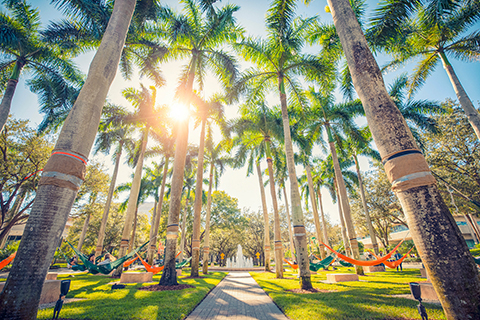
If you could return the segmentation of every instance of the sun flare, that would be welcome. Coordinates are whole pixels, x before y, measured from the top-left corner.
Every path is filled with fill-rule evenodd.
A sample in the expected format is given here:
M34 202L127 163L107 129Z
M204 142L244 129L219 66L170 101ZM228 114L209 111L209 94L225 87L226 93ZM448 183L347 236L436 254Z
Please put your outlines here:
M169 114L174 120L178 121L182 121L187 120L190 114L189 108L183 104L177 103L175 103L170 105L170 110Z

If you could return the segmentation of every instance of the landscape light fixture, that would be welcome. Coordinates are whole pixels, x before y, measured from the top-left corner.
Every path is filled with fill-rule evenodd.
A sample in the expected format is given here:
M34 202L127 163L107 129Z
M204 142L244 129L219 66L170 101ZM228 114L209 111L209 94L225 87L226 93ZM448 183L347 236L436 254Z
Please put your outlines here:
M409 284L411 292L414 298L419 301L419 305L417 307L422 320L428 320L428 315L427 315L425 307L423 306L421 302L422 300L421 295L421 291L420 284L415 282L410 282Z
M62 280L61 283L59 300L57 300L57 301L54 308L53 318L51 319L58 319L59 314L64 302L64 300L69 290L71 280Z

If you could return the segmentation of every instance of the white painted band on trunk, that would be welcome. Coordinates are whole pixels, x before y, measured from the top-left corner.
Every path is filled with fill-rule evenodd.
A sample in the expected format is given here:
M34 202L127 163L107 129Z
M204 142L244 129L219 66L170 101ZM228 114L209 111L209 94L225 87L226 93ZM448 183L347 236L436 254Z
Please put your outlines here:
M71 183L78 187L82 186L83 180L75 176L58 172L52 171L48 171L50 172L43 172L42 176L45 177L49 177L58 179L66 181Z
M301 236L306 236L306 233L297 233L299 234L295 233L294 236L298 237L296 236L300 237Z
M396 186L395 185L400 183L403 182L416 179L425 177L433 175L428 171L424 171L422 172L418 172L407 175L400 178L392 182L392 188Z

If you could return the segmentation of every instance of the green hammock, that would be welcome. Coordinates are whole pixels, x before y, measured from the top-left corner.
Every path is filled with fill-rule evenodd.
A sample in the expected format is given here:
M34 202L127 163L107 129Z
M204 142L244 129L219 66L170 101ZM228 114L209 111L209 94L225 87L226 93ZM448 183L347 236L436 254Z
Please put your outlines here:
M317 263L311 262L310 263L310 270L314 272L318 272L317 271L322 268L327 268L332 262L335 258L335 256L334 254L330 254L329 256L322 260Z
M136 249L133 250L125 256L114 261L109 263L100 265L96 265L89 261L88 257L83 254L77 250L67 241L67 242L71 247L74 251L78 258L83 262L83 266L81 265L77 265L78 267L74 269L72 265L72 270L78 270L83 271L88 270L90 273L95 274L101 273L104 274L108 274L110 273L121 265L126 261L130 259L139 251L149 243L148 241Z
M183 260L183 261L176 264L176 269L179 269L184 267L192 258L192 257L187 258L189 259Z
M473 257L476 264L479 265L480 265L480 257Z
M347 267L353 267L353 264L350 263L342 260L340 258L338 261L342 266Z

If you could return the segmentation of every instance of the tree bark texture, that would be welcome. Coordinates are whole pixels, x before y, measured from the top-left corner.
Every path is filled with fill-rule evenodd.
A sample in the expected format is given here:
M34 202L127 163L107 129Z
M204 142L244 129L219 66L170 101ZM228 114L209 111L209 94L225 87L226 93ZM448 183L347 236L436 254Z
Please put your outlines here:
M274 211L274 242L275 258L275 262L276 278L283 278L283 246L281 238L280 219L278 209L278 205L276 196L274 175L273 172L273 161L271 158L267 158L267 162L269 174L269 181L270 189Z
M211 214L212 192L212 188L214 176L213 175L214 165L213 160L210 166L209 181L209 187L207 199L206 217L205 228L204 246L203 255L203 273L206 274L208 273L209 255L209 247L210 225Z
M289 207L286 190L285 186L282 188L283 190L285 201L285 206L287 219L289 235L290 246L291 254L291 258L296 261L296 257L295 252L293 237L291 220L290 218Z
M330 245L328 238L327 226L323 208L323 204L321 191L319 187L317 190L318 200L319 200L320 214L321 212L323 230L324 242L325 244Z
M132 251L134 249L134 245L136 236L136 231L138 219L138 207L137 205L134 216L132 229L129 242L128 247L127 253Z
M346 255L352 257L353 255L351 248L350 243L348 240L345 224L345 221L342 208L340 197L338 191L338 187L335 179L334 185L335 183L335 188L337 196L337 202L340 220L341 226L341 230L342 238Z
M333 161L335 174L338 190L339 199L341 203L343 215L347 232L348 237L354 259L360 260L360 256L358 244L355 231L353 224L348 196L344 181L339 162L334 142L330 141L329 143ZM364 274L362 266L355 265L356 273L360 275ZM331 130L328 127L327 130Z
M366 221L369 232L371 238L372 244L375 254L379 254L378 248L378 244L376 238L375 232L373 227L369 213L368 207L366 201L364 189L362 176L360 170L358 160L356 155L354 155L355 164L357 173L358 180L361 199L365 214Z
M284 80L282 75L279 75L278 79L281 107L283 127L285 140L285 148L287 167L289 175L290 186L292 206L292 217L294 228L294 234L297 256L297 262L299 266L300 273L299 277L302 290L303 289L312 289L311 276L309 268L308 250L307 243L306 232L303 213L301 206L301 201L294 160L293 147L291 137L287 104L287 97L284 88Z
M315 191L313 185L313 181L311 173L311 169L309 164L306 164L305 169L306 169L308 186L309 189L310 201L312 205L312 209L314 218L314 224L315 224L317 240L319 244L319 249L321 256L322 259L326 258L325 257L324 245L319 242L325 242L323 237L322 230L320 223L317 207L315 195Z
M270 243L269 222L268 211L263 181L262 174L259 161L256 164L257 172L259 179L260 190L264 219L264 249L265 255L264 253L265 261L264 265L265 267L265 271L270 271Z
M0 132L3 131L4 124L5 125L11 110L11 105L18 81L18 74L16 79L11 78L7 81L7 85L3 96L2 101L0 104ZM15 67L19 73L23 66L18 60Z
M84 241L89 223L90 218L91 214L89 211L86 215L82 229L81 236L80 234L79 241L77 246L77 250L81 252L81 251Z
M183 215L181 232L180 250L181 252L179 256L179 260L182 261L185 259L185 253L186 233L186 223L188 211L189 202L189 198L187 196L185 203L185 207Z
M202 203L203 177L203 170L205 142L205 129L206 121L202 119L200 138L198 159L197 162L196 183L194 209L194 214L192 242L192 252L191 277L199 277L200 246L201 219Z
M471 100L466 93L453 68L449 62L445 54L439 54L443 64L443 66L447 73L461 106L477 137L480 141L480 114L475 108Z
M103 249L103 245L105 237L105 232L110 208L113 197L113 194L115 189L116 179L118 175L119 166L122 150L123 144L123 140L120 143L119 151L116 156L114 169L107 197L100 227L95 252L95 258L101 255Z
M353 83L364 107L369 127L383 160L386 171L402 206L413 239L448 319L480 319L480 282L475 264L459 229L439 193L434 179L428 176L429 169L422 178L410 178L408 169L405 173L410 185L406 187L398 179L394 179L397 173L391 166L392 161L402 159L404 163L414 156L417 161L416 166L428 167L423 157L419 158L419 154L405 153L406 150L418 150L418 149L402 115L389 96L385 87L381 73L375 60L369 49L365 38L348 1L344 0L328 0L336 29L339 35L352 77ZM401 169L402 162L395 162ZM393 159L393 154L398 157Z
M35 319L42 288L47 272L62 233L79 187L66 187L64 180L57 178L43 179L46 174L45 168L43 175L38 187L35 200L17 254L3 291L0 295L0 319ZM84 158L89 154L97 132L103 106L110 86L115 76L126 35L135 6L136 0L116 0L113 11L101 43L91 64L86 81L60 133L55 150L64 150L75 153ZM50 157L46 167L55 166L57 171L64 170L56 165L68 160L66 156L55 154ZM84 181L86 164L82 164L74 173ZM73 174L64 171L63 174ZM60 186L54 185L57 181Z
M153 235L151 232L150 239L150 244L149 249L147 254L147 258L150 265L154 265L154 256L157 249L157 239L162 210L164 197L165 188L167 175L168 171L169 161L169 157L165 157L165 161L163 171L162 181L159 198L156 208L156 214L154 222L152 226L153 230Z

